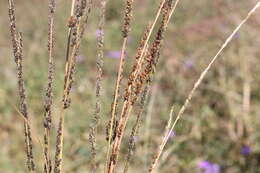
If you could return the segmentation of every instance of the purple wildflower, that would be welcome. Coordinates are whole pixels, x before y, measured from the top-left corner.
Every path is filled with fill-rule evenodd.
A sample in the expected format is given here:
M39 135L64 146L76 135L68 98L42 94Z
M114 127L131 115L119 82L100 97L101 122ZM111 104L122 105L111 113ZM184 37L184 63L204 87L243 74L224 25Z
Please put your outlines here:
M174 138L176 135L177 134L173 131L170 131L169 134L169 138Z
M198 164L198 168L202 169L206 169L210 167L211 167L211 163L208 161L202 161Z
M249 146L247 145L246 145L242 147L240 153L244 156L248 156L250 154L251 150Z
M134 142L138 142L139 141L139 137L137 136L133 136L133 138Z
M119 51L108 51L107 56L110 58L119 59L121 55L121 52Z
M198 168L204 171L205 172L198 172L201 173L220 173L220 166L218 164L212 163L208 161L202 161L198 164Z
M184 66L187 70L188 69L192 68L194 64L193 60L189 59L184 62Z
M235 33L234 38L236 39L240 37L240 33L236 32L238 33Z
M76 62L81 63L85 61L86 57L87 56L82 55L78 55L77 57L76 55Z
M96 37L101 37L99 36L104 35L104 32L101 30L97 29L95 32Z

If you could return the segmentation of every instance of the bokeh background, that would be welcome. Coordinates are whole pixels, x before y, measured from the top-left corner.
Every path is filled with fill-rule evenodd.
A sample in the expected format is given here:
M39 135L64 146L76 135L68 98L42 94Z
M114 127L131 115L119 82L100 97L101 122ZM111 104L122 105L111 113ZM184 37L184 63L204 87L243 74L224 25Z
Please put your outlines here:
M177 126L162 156L157 172L164 173L196 173L215 168L215 173L255 173L260 172L260 66L260 10L253 17L243 27L217 61L196 93L188 109ZM178 111L201 72L216 53L225 39L246 15L249 10L256 4L257 0L201 0L195 1L181 0L169 26L165 39L160 61L151 89L143 116L139 135L136 139L135 155L130 167L130 172L145 172L159 143L169 116L170 109L173 103L174 113ZM95 2L77 61L76 80L72 93L72 104L65 119L64 173L78 173L89 172L90 162L90 149L88 140L89 128L95 105L95 85L96 71L95 62L97 50L96 46L98 17L99 11L98 2ZM15 0L18 26L24 37L24 70L27 92L29 109L34 135L42 139L43 101L47 77L48 58L47 51L47 22L48 4L47 0ZM1 0L0 5L0 149L0 173L26 173L23 131L23 120L14 108L18 105L16 71L11 48L8 17L8 6L7 1ZM112 0L108 2L106 17L104 71L102 86L102 116L97 141L99 166L102 171L104 165L106 140L105 131L105 126L108 121L119 60L118 52L122 43L121 30L122 13L124 8L124 1ZM70 1L62 0L57 0L57 11L55 17L55 57L54 130L57 123L63 85L63 75L65 51L67 32L67 21L70 11ZM158 0L140 0L135 2L133 23L127 50L126 69L124 76L128 75L138 43L146 25L152 20L158 5ZM43 155L40 145L35 141L35 148L38 172L42 172ZM127 150L127 142L131 127L135 119L134 112L127 128L127 135L124 139L123 153ZM125 155L121 154L119 166L123 166L122 161Z

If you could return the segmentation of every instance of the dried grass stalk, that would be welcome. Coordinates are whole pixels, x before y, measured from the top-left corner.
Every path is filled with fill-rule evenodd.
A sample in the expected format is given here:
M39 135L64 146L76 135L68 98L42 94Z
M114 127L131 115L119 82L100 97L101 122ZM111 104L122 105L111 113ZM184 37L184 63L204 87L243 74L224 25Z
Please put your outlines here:
M123 73L125 61L126 48L127 44L128 37L130 30L132 16L132 12L133 4L134 0L126 0L126 5L124 13L124 20L122 28L123 40L123 42L121 50L120 61L117 76L116 84L114 92L114 96L111 108L111 118L108 124L108 139L107 156L107 160L106 167L107 169L107 165L109 158L111 147L111 142L113 135L113 130L115 123L117 108L120 91L121 82L123 77Z
M29 124L25 122L29 120L26 98L26 94L23 75L23 45L22 34L17 32L15 13L14 3L13 0L8 0L9 7L9 11L10 29L12 43L14 58L16 64L17 70L18 88L20 100L20 111L25 119L24 124L25 145L26 149L27 161L27 165L29 172L35 172L35 165L33 153L33 146L31 134L31 129L30 124Z
M101 83L103 72L103 68L104 48L104 30L105 20L106 4L106 0L102 0L100 3L101 12L100 15L100 19L98 29L99 31L97 39L97 44L98 52L96 62L97 71L96 84L96 100L95 111L93 119L93 124L91 125L89 137L90 145L91 145L92 165L91 171L92 173L96 173L98 168L97 162L96 159L96 143L97 129L99 124L100 118L101 102L100 98L101 92Z
M52 121L52 113L53 93L53 88L54 68L53 56L54 40L54 17L56 0L49 0L49 15L48 20L49 24L48 33L48 50L49 56L48 77L48 82L46 90L44 106L45 111L44 118L44 154L45 158L44 165L44 172L47 173L51 173L52 171L52 164L50 152L50 137Z
M165 132L160 145L158 151L155 155L151 164L149 167L149 172L152 172L157 164L158 161L162 152L162 150L166 143L169 136L170 135L173 133L170 133L170 129L172 124L173 111L173 107L172 106L170 113L169 117L170 115L170 117L168 121L167 125L165 129Z
M148 84L145 88L142 94L139 106L139 108L135 122L132 128L130 136L128 142L128 150L127 154L125 158L124 171L124 173L127 173L129 168L129 165L131 161L131 159L134 154L134 152L137 140L138 135L141 122L142 117L142 113L143 113L146 100L148 94L150 89L150 84Z
M60 173L62 169L63 147L63 137L64 121L65 111L69 108L71 100L70 97L70 93L74 79L75 66L76 60L75 60L78 53L81 41L82 40L88 18L90 11L92 2L84 0L73 0L71 8L71 15L68 22L69 32L68 37L66 59L65 69L64 82L63 96L62 105L62 110L60 116L57 133L56 142L56 149L55 158L54 173Z

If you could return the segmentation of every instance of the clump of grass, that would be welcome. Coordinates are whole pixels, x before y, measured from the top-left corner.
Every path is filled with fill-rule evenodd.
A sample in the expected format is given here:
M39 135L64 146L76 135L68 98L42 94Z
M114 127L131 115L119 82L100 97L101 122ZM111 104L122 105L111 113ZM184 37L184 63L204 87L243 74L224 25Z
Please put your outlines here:
M142 66L138 69L136 64L138 64L139 59L136 59L136 63L133 67L132 74L130 74L128 85L124 97L124 102L121 113L118 125L116 131L115 139L113 144L112 151L109 162L108 171L110 173L114 172L116 168L117 160L120 151L120 147L125 128L131 112L132 108L140 94L143 87L146 85L150 78L150 75L154 72L154 68L155 68L158 61L160 48L161 48L161 44L163 39L163 35L166 29L171 12L173 5L173 1L169 0L170 1L165 1L162 7L162 20L158 30L156 34L155 39L153 43L146 56L146 63L143 63L143 68ZM140 70L141 72L135 76L135 72ZM137 79L132 79L135 78ZM133 90L132 88L133 85Z
M132 15L133 11L133 0L126 0L122 30L123 44L122 42L120 61L111 109L111 118L108 127L108 139L105 168L104 172L113 173L117 171L118 158L121 152L122 139L126 134L126 126L131 115L133 109L140 100L137 115L128 140L128 144L127 153L124 162L124 173L128 172L131 159L132 159L136 141L134 140L138 134L141 123L141 115L144 109L146 97L149 92L151 83L160 59L160 53L169 21L177 6L180 0L161 0L153 22L147 26L136 52L134 64L128 77L124 95L123 96L123 104L119 115L117 118L118 104L120 97L120 87L122 86L123 72L125 69L125 55L127 47L127 42L131 28ZM47 89L45 94L46 96L44 104L44 152L44 173L61 173L62 171L64 132L64 118L66 114L66 110L70 107L71 100L70 95L74 79L76 67L76 60L92 6L92 0L72 0L71 8L71 12L68 23L68 35L65 61L64 82L61 111L59 118L56 140L56 148L54 162L52 166L50 138L52 119L54 61L54 26L55 0L49 0L48 58L49 59ZM20 101L20 111L24 119L24 127L25 143L27 159L27 165L29 172L35 172L36 168L34 158L32 136L27 107L23 73L23 43L22 34L18 32L16 25L13 0L8 0L9 4L9 10L10 28L14 57L17 69L18 88ZM96 157L97 153L97 130L101 116L101 87L103 71L104 45L104 30L105 20L106 0L101 0L100 4L99 33L97 40L98 47L98 51L96 63L97 74L96 79L96 101L94 114L92 123L90 127L89 140L91 148L91 172L95 173L98 169L98 165ZM260 5L259 1L243 21L238 26L226 40L212 60L199 77L172 124L173 107L171 110L170 117L165 129L166 129L158 149L153 158L148 168L147 172L153 172L159 161L161 155L170 136L173 132L174 128L186 109L195 92L198 88L208 72L223 50L242 26L252 15ZM149 47L149 42L156 25L158 25L157 31L155 32L153 40Z

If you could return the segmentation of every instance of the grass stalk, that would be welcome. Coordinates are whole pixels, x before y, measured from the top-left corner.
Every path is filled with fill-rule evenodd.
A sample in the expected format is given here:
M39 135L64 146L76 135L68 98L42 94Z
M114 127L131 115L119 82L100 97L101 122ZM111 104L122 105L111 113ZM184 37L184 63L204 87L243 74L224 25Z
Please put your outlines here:
M130 30L131 21L132 17L132 12L133 4L134 0L126 0L126 4L124 16L124 21L122 31L123 37L123 41L121 50L120 61L117 76L116 84L114 92L114 96L112 104L111 113L111 118L108 127L109 128L108 132L107 157L105 171L106 173L106 169L110 169L108 167L108 163L111 147L111 143L113 132L114 123L116 115L117 108L120 91L121 82L123 77L123 73L125 60L126 49L128 37Z
M50 138L52 122L52 113L53 93L53 88L54 68L53 56L54 40L54 17L56 0L49 0L49 15L48 20L49 24L48 33L48 50L49 56L48 77L48 82L45 97L44 107L45 111L44 120L44 153L45 157L44 168L44 172L47 173L51 173L52 171L52 164L50 150Z
M144 145L144 153L145 157L144 162L144 166L147 167L148 163L148 155L149 151L150 135L150 128L152 119L152 115L154 111L155 106L155 102L157 95L158 84L155 84L153 88L152 89L152 95L150 97L149 101L147 105L147 112L145 117L144 130L144 135L145 141L147 141Z
M8 0L9 8L8 7L9 12L10 28L11 37L13 49L14 59L16 64L17 72L18 88L20 100L20 111L25 119L28 121L29 117L28 115L28 111L26 99L26 93L23 74L23 44L22 33L18 33L16 25L16 21L14 4L13 0ZM35 173L35 164L33 152L33 145L31 133L31 129L30 124L26 123L26 121L24 121L24 127L25 143L25 147L27 158L27 163L28 171L33 173L34 171Z
M129 165L133 155L134 155L134 151L136 144L138 135L141 122L143 112L144 112L145 103L147 98L147 96L150 90L150 84L148 84L145 88L142 94L141 99L139 104L139 108L134 125L133 125L130 136L128 140L128 149L127 154L125 158L124 169L124 173L127 173L129 169Z
M80 45L85 29L85 25L86 25L91 6L91 1L81 0L74 0L72 1L71 10L71 15L68 22L69 32L68 37L66 59L65 69L64 82L63 97L62 104L62 108L59 121L56 140L56 147L55 160L54 173L60 173L62 170L63 146L64 132L64 118L66 111L69 107L70 105L71 99L69 98L71 89L74 79L75 63L75 59L78 53Z
M168 122L166 126L164 135L161 141L161 143L159 147L158 151L154 157L152 162L150 166L149 167L149 171L148 171L149 173L153 172L153 171L157 164L164 147L167 141L168 136L170 133L171 135L170 130L172 123L173 112L173 108L172 106L170 113Z
M101 84L103 72L104 46L104 30L105 20L106 4L106 0L102 0L100 3L100 19L98 27L99 32L98 35L97 40L97 44L98 52L96 62L97 73L96 82L96 100L95 111L93 119L93 123L90 128L89 140L90 142L91 147L92 163L91 173L96 173L98 168L97 162L96 159L96 150L97 152L96 145L97 130L99 123L100 119L101 103L101 98L100 100L101 92Z

